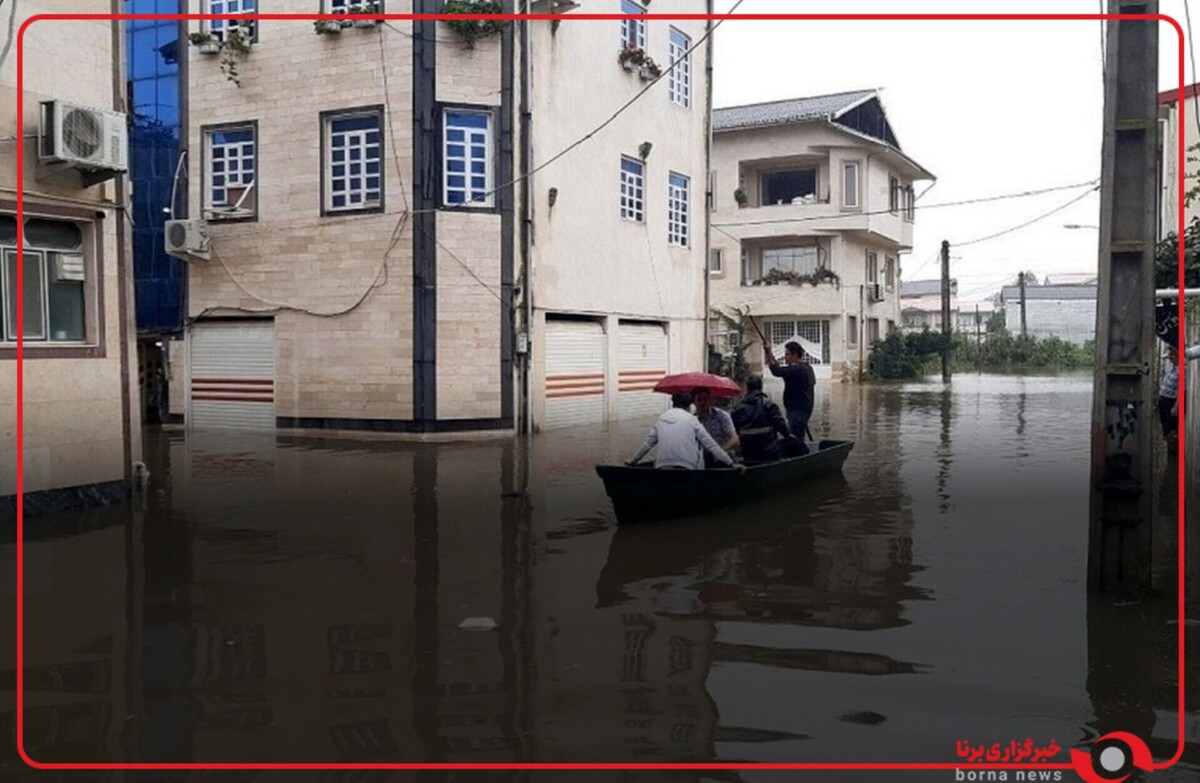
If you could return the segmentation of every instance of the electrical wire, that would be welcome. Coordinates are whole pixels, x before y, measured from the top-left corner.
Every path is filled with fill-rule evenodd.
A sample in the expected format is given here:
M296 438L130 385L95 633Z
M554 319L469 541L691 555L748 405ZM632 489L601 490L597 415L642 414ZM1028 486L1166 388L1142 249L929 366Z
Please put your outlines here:
M604 121L545 161L522 175L483 194L473 197L472 201L485 201L500 191L514 186L544 170L590 140L614 122L660 82L665 79L682 63L689 60L690 56L713 35L728 18L727 16L714 25L690 48L666 68L654 79ZM732 15L747 0L738 0L727 14Z
M988 203L1040 195L1085 187L1095 188L1099 182L1099 178L1085 182L1009 194L950 202L944 202L919 206L914 205L914 209L934 209ZM894 213L889 209L861 212L850 212L832 216L824 215L797 218L777 219L758 221L732 222L712 225L727 227L754 226L787 223L797 223L837 219L846 219Z
M1066 209L1101 189L1097 186L1075 197L1056 208L1018 225L993 234L962 242L952 242L951 246L957 248L978 244L1013 233L1036 223Z

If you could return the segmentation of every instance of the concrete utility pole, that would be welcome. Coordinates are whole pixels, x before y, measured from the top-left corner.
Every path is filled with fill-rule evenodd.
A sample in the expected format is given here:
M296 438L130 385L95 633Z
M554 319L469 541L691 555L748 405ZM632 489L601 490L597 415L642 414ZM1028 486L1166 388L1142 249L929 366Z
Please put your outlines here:
M1023 339L1027 337L1026 300L1026 277L1024 272L1020 272L1018 281L1020 293L1020 319L1021 329L1020 334Z
M975 306L975 317L977 337L977 354L980 364L980 370L982 370L982 324L978 303Z
M1150 363L1154 347L1154 251L1157 234L1157 115L1159 22L1152 20L1109 20L1103 139L1096 367L1093 415L1088 581L1090 591L1131 596L1146 594L1150 589L1151 565L1153 415ZM1108 0L1108 14L1158 14L1158 0Z
M951 295L950 270L950 245L948 241L943 241L941 253L942 334L943 338L942 352L942 375L944 383L949 383L951 379L949 360L950 353L951 326L950 321L951 309L950 305Z

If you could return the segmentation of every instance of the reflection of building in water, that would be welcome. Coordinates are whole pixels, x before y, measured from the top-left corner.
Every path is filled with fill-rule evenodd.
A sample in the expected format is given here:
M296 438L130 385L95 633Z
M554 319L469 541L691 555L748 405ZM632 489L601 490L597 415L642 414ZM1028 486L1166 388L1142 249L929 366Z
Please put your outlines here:
M146 604L172 607L147 624L147 636L183 639L164 656L185 652L168 682L146 700L176 704L174 731L191 739L183 752L198 760L363 761L503 761L524 759L520 692L523 664L521 590L525 590L512 498L512 447L509 443L463 446L281 442L225 438L219 443L193 437L170 452L181 469L172 476L175 507L187 510L169 522L173 533L163 547L185 545L187 582L155 585L173 596L147 595ZM490 632L463 631L459 623L470 617L494 618L500 629ZM156 676L152 662L143 665L143 679ZM195 706L192 714L177 705L184 700Z
M77 516L74 529L55 529L53 517L26 524L24 613L25 633L25 750L35 759L45 762L103 762L120 759L127 715L132 711L127 684L133 650L126 613L126 581L119 565L125 560L126 538L122 515L109 507ZM9 694L0 709L0 735L7 737L0 754L0 776L7 780L33 780L33 774L15 754L15 644L0 644L0 675ZM3 604L0 619L10 630L15 624L15 545L0 545L0 570L4 575ZM7 777L3 770L11 770L14 778Z

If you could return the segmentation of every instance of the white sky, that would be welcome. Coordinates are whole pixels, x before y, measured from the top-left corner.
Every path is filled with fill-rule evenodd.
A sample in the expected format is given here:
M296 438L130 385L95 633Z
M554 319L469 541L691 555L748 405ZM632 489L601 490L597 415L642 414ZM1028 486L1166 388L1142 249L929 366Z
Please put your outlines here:
M938 177L937 184L917 205L964 200L1086 182L1100 177L1103 92L1099 21L987 22L909 21L729 21L716 32L714 99L716 107L877 87L903 150ZM952 251L951 275L959 281L959 297L965 300L988 297L1025 268L1041 276L1049 272L1088 272L1096 269L1098 231L1064 229L1064 224L1098 224L1099 193L1034 225L1001 238ZM1081 189L975 206L917 210L914 251L902 261L904 280L934 278L940 273L935 259L942 241L965 242L1013 227L1062 205L1087 190ZM737 13L1099 13L1101 0L746 0ZM1160 90L1177 88L1178 38L1173 28L1163 23L1160 27ZM1185 30L1184 0L1160 0L1160 13L1176 17ZM736 0L717 0L717 12L728 12ZM1186 82L1194 81L1189 59Z

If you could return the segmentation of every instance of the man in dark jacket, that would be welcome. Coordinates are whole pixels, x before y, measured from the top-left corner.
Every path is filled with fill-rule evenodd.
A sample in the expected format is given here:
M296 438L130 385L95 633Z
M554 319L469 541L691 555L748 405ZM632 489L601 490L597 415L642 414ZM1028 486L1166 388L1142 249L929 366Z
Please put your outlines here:
M795 438L803 443L808 434L808 427L814 407L815 374L813 369L806 361L803 348L797 341L787 342L785 349L785 364L780 365L773 354L769 345L764 344L764 352L770 372L784 381L784 407L787 412L787 421Z
M786 421L779 407L763 391L763 382L760 376L752 375L746 381L747 394L733 411L732 418L738 430L744 461L772 461L780 459L784 454L779 438L785 439L789 451L798 456L807 452L803 443L793 438Z

